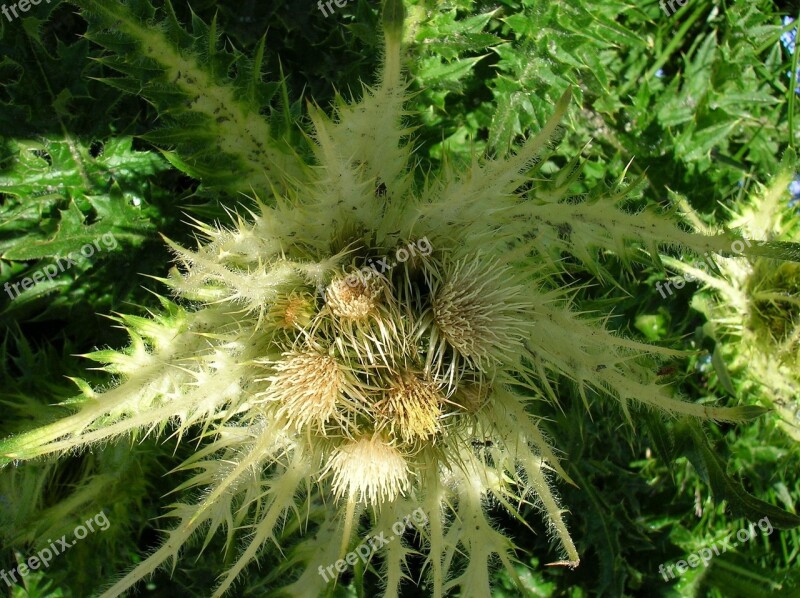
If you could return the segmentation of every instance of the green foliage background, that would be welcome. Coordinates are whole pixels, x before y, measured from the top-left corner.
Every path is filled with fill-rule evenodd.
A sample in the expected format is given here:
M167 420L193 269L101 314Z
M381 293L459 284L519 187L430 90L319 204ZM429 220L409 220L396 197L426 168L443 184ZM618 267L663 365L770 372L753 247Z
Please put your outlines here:
M693 0L669 18L656 2L507 0L426 2L409 2L408 67L417 115L417 158L431 169L441 165L443 147L465 161L478 151L505 152L522 134L540 127L567 86L576 92L561 144L546 171L554 172L581 153L586 161L576 194L627 175L643 177L633 204L667 206L669 197L685 197L708 223L725 224L726 210L773 176L785 151L799 141L791 58L779 42L782 15L796 15L798 7L776 2ZM119 311L146 315L170 261L160 233L178 242L192 242L187 218L227 220L230 210L250 199L231 190L234 178L213 150L214 136L171 98L157 76L119 58L121 38L94 34L70 2L41 4L19 19L0 19L0 285L18 281L108 232L120 245L13 299L0 293L0 435L14 434L57 418L60 403L77 392L68 377L88 377L79 354L125 342L105 316ZM779 431L769 414L748 425L703 426L651 416L641 428L620 427L615 408L592 403L590 414L565 381L561 411L542 405L551 435L567 450L567 471L580 488L563 485L562 497L583 562L576 571L543 565L558 559L535 512L524 530L497 510L497 524L516 530L524 589L498 575L497 596L800 596L800 535L795 528L760 537L667 584L658 573L658 564L674 562L767 515L791 528L800 498L799 446ZM55 461L27 464L0 472L0 564L5 570L104 508L113 526L106 532L92 535L11 592L13 596L84 596L132 563L157 540L163 495L172 487L164 475L194 449L192 444L143 438ZM326 17L312 1L175 1L175 16L191 33L174 31L176 43L198 48L210 36L222 36L202 52L221 78L236 77L288 148L300 148L307 99L327 108L337 91L360 94L360 80L370 81L379 57L378 5L356 0ZM729 376L700 315L689 307L697 285L690 285L665 300L654 290L664 271L625 266L604 255L602 267L610 284L580 292L584 308L615 313L614 326L629 334L698 351L664 370L687 397L736 404L740 380ZM142 595L205 595L223 558L213 543L205 552L186 555L173 574L160 573ZM251 569L238 594L260 596L280 558L273 554ZM342 595L373 595L376 581L369 576L338 589Z

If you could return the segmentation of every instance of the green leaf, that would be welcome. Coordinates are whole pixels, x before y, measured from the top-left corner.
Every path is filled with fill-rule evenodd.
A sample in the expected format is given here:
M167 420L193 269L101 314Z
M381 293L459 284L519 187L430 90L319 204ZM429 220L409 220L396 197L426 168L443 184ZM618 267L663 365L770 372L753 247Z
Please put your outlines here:
M736 396L736 393L721 351L719 344L716 344L712 354L712 364L722 386L731 396Z
M98 157L92 157L88 148L69 139L64 140L54 139L39 143L21 141L7 145L11 152L5 157L6 173L0 176L0 191L8 197L0 212L4 216L0 225L0 258L7 260L30 260L67 255L107 234L129 245L137 245L154 232L153 214L146 204L152 178L169 169L168 163L154 153L133 151L130 137L119 137L107 141Z
M167 2L161 12L158 26L154 26L157 12L148 0L138 0L112 6L98 0L74 0L89 23L88 38L108 49L112 54L101 58L104 65L122 74L120 78L103 78L106 82L124 91L142 96L149 100L165 118L164 129L152 132L151 141L164 145L176 155L173 164L210 187L215 187L234 195L254 192L263 197L270 197L280 177L270 175L279 172L296 177L303 166L295 151L273 135L267 120L261 115L277 88L262 82L260 72L262 52L257 51L255 61L238 52L229 52L219 49L215 21L209 26L196 16L192 18L192 34L188 33L178 21L171 4ZM230 76L235 65L236 77Z
M800 517L753 496L744 490L743 486L727 475L724 464L711 447L698 421L684 417L676 426L676 443L679 451L685 454L703 480L710 485L715 501L727 501L728 507L733 515L744 517L752 521L767 517L776 529L790 529L800 526Z

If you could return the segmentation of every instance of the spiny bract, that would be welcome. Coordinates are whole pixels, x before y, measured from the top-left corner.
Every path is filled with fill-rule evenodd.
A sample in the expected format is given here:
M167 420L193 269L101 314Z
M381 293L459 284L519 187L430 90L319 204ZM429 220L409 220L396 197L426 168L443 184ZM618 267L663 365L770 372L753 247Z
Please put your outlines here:
M719 256L715 261L718 271L705 267L705 263L687 263L669 260L670 265L694 277L705 286L706 292L694 296L693 305L705 314L714 329L715 336L721 343L725 360L737 379L743 379L742 391L776 409L781 427L796 440L800 442L800 403L798 396L800 381L800 264L761 257L745 260ZM796 154L790 150L784 158L782 166L768 187L757 185L754 191L733 210L730 224L744 231L748 238L764 242L796 242L800 235L800 215L787 202L787 188L793 178L796 166ZM708 234L714 232L694 216L695 227Z
M286 556L286 566L299 573L283 590L293 596L317 596L333 581L322 574L357 542L356 533L385 534L419 508L426 521L414 521L419 540L404 535L371 557L381 566L387 596L396 596L407 573L406 555L422 549L433 597L460 588L471 596L490 596L490 567L496 558L513 574L513 543L491 524L485 508L500 504L517 518L524 504L536 504L564 552L562 564L577 566L579 558L550 482L553 472L569 480L529 408L538 399L558 400L555 379L571 379L585 402L588 391L616 398L630 422L630 401L673 413L733 421L753 414L752 410L715 408L684 402L656 382L652 359L680 352L638 343L607 331L604 318L590 319L573 311L562 281L567 255L575 272L580 266L605 279L597 251L614 252L625 261L657 256L663 246L679 245L699 253L727 251L733 235L694 236L652 210L633 214L621 208L627 192L621 187L582 198L569 197L568 190L577 176L576 161L547 183L538 168L569 102L569 92L555 105L552 120L508 157L477 159L462 172L447 164L441 173L416 177L404 106L407 90L401 71L402 4L393 0L384 8L385 54L378 84L352 104L339 99L333 118L311 106L316 164L268 165L274 197L264 199L232 228L197 223L204 239L195 251L172 245L180 265L166 281L182 303L162 299L164 311L151 317L118 316L133 341L124 351L104 350L89 355L121 382L100 394L79 380L84 398L74 416L2 443L0 453L6 462L68 451L132 434L201 431L203 447L179 469L196 472L180 489L205 489L198 500L174 504L169 515L179 520L160 548L105 592L115 597L171 559L195 533L225 530L231 547L239 529L249 530L246 544L214 592L221 596L250 562L295 524L305 533Z

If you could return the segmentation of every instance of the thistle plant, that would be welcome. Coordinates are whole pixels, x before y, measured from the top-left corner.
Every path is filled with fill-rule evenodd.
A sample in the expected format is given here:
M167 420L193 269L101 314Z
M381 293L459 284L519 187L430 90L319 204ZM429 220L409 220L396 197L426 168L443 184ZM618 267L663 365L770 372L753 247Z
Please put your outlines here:
M710 268L705 264L668 259L667 264L694 277L704 286L704 292L694 296L693 305L708 318L729 368L741 385L741 392L774 409L779 416L779 425L793 438L800 441L800 405L797 400L800 376L800 268L796 262L785 262L765 257L738 259L719 256L714 261L716 268ZM793 242L800 236L800 218L789 200L796 160L794 152L788 151L780 168L768 186L758 185L753 192L730 213L730 226L739 228L751 239L766 242ZM708 234L714 230L693 213L692 220L696 229Z
M400 0L388 0L383 11L384 52L377 82L352 102L339 96L332 114L309 105L311 163L277 137L258 113L254 85L248 95L221 77L212 23L209 46L200 51L176 23L167 3L168 18L156 27L142 25L155 14L147 1L120 5L79 0L92 24L88 37L116 51L138 53L139 64L108 58L108 65L129 75L157 77L136 89L155 98L170 85L185 99L168 112L183 129L155 132L153 140L171 145L170 161L209 185L248 192L254 200L235 210L230 225L194 221L200 243L191 249L167 240L178 263L162 281L173 292L157 314L113 316L132 338L129 347L88 354L117 382L101 393L82 380L72 416L0 443L0 459L6 464L144 436L170 434L182 442L196 436L199 449L177 469L187 476L168 515L176 520L160 547L104 592L116 597L166 563L174 562L193 537L225 532L228 551L238 551L213 593L222 596L249 565L270 548L284 548L289 581L280 590L291 596L318 596L336 582L322 574L358 542L356 535L380 535L420 507L427 519L371 557L385 584L385 596L396 596L408 574L407 557L420 550L432 595L490 596L490 569L497 560L514 575L514 543L492 524L488 509L498 505L523 522L522 508L534 504L560 549L556 564L577 567L580 558L554 487L557 479L571 482L535 413L539 401L559 402L567 380L586 404L596 395L618 402L621 421L633 422L639 408L718 421L742 421L763 411L757 407L723 407L687 402L657 379L658 359L683 355L682 351L638 342L608 329L608 314L581 314L565 281L578 274L608 283L604 262L612 254L626 264L659 260L662 251L678 246L694 253L728 253L738 235L688 233L667 213L627 210L625 182L578 197L571 192L579 174L578 157L548 180L541 171L571 100L569 91L554 105L551 120L508 155L476 157L462 169L446 161L440 172L421 173L415 161L402 51L404 11ZM189 147L183 140L207 125L210 145ZM779 246L756 241L747 254L775 255ZM261 80L258 58L246 68L251 82ZM226 171L219 156L237 156ZM124 79L111 83L134 90Z

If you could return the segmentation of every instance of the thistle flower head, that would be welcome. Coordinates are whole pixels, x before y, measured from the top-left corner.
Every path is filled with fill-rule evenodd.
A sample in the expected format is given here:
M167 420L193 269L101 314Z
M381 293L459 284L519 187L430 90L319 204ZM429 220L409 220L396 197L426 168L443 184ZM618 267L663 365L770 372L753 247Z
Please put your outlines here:
M339 498L347 496L372 506L376 506L393 501L408 490L410 475L407 462L400 452L378 433L343 443L335 449L327 466L332 474L332 489L335 496Z
M673 413L737 421L750 412L688 403L672 396L641 357L673 356L678 352L639 343L605 329L603 319L581 316L562 289L563 254L573 256L573 267L604 279L598 251L617 252L625 262L642 258L640 247L681 244L699 253L730 248L730 235L691 235L666 218L650 212L633 214L619 208L624 189L577 202L570 197L571 171L547 184L538 168L569 102L569 91L554 105L552 119L508 156L476 158L468 168L416 176L404 105L408 90L401 76L402 3L387 0L384 63L378 85L365 88L360 101L339 101L333 117L311 107L314 166L283 155L280 169L268 164L274 196L258 198L250 218L238 218L233 228L198 224L204 238L194 250L171 244L179 264L166 282L182 304L162 299L165 314L147 318L120 317L133 338L130 348L90 355L119 377L120 385L100 394L81 384L87 400L73 416L0 444L2 459L26 459L120 437L137 430L160 431L172 423L180 436L200 426L206 445L185 467L198 470L182 488L204 488L199 498L172 511L178 522L163 545L105 593L115 597L176 555L195 533L227 527L230 546L238 528L250 529L249 540L215 591L220 596L252 560L302 511L303 539L293 544L293 562L305 567L285 590L289 595L318 596L330 582L316 574L318 567L328 567L351 541L351 524L367 521L376 533L419 507L427 514L423 546L433 596L461 587L464 595L490 596L489 565L497 559L513 573L512 544L492 524L485 505L502 504L517 518L524 503L538 504L569 565L577 565L579 557L552 486L551 473L569 479L528 406L541 399L560 400L559 379L571 380L582 396L590 390L619 402L628 418L635 403ZM411 548L408 538L399 538L383 560L388 595L396 595ZM492 442L492 460L474 449L476 440Z
M333 357L311 350L300 352L287 352L275 366L276 373L268 379L270 383L264 395L279 405L276 415L285 418L289 424L302 428L311 426L324 432L324 426L332 416L337 413L337 403L342 402L345 383L343 370Z
M316 303L314 297L308 292L302 293L292 292L289 295L277 298L270 308L268 318L275 323L276 328L282 328L288 330L292 330L300 328L304 328L309 325L315 312Z
M363 320L374 314L377 306L382 289L380 285L372 281L364 281L354 276L344 277L340 276L333 279L328 286L325 293L326 305L334 315L344 319L355 320Z
M726 363L747 394L775 409L780 418L779 425L796 440L800 441L800 403L797 399L800 382L800 264L764 256L748 259L721 257L717 259L718 273L706 268L701 271L698 264L669 262L676 268L695 275L705 285L706 291L695 298L694 305L705 314L719 339ZM759 186L734 209L732 224L741 228L751 243L787 242L800 238L800 216L786 200L786 189L795 196L795 156L789 152L769 186Z
M524 348L524 339L531 330L533 323L524 316L529 310L523 299L524 287L514 284L511 269L494 262L476 257L470 261L464 260L446 264L446 269L434 278L431 291L431 306L434 325L439 344L436 359L438 367L446 360L446 352L448 348L474 368L486 371L499 364L508 362Z
M378 419L385 419L391 434L400 438L404 443L411 444L416 440L434 440L441 429L442 408L445 398L439 385L423 379L417 373L405 372L395 378L384 392L384 396L376 402L375 409Z

